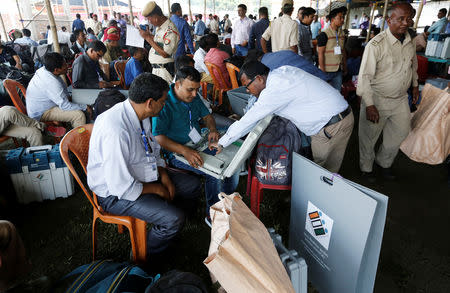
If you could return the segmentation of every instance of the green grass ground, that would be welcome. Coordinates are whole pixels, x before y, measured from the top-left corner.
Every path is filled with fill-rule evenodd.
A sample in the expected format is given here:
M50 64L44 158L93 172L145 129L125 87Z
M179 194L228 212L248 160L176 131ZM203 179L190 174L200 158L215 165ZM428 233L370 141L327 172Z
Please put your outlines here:
M450 191L447 181L447 174L445 165L431 166L413 162L400 152L393 168L399 177L397 181L387 182L380 178L375 184L368 184L359 179L357 130L355 126L340 174L346 178L362 184L389 196L389 206L375 287L375 292L450 292L450 258L448 226L450 222ZM13 213L13 218L24 241L34 267L32 273L25 278L29 280L45 275L55 280L83 264L91 262L92 258L91 230L92 208L77 186L77 193L68 198L20 206ZM210 285L208 270L201 262L206 258L209 245L210 230L203 221L204 200L198 207L198 216L187 222L178 242L177 249L163 266L162 272L169 269L176 269L193 272L200 276ZM268 227L274 227L287 244L290 208L290 192L266 191L261 208L261 220ZM98 257L123 261L129 259L130 245L128 233L118 234L115 226L102 223L98 226ZM246 177L242 177L237 192L244 196L246 187ZM250 199L244 197L248 204Z

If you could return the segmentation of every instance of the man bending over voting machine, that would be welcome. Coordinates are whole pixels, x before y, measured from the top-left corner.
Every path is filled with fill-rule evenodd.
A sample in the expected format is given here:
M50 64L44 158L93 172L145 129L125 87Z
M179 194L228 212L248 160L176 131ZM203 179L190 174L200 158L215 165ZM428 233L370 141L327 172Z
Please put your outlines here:
M240 68L240 80L250 93L259 98L256 103L250 108L240 120L233 123L228 129L226 134L221 137L219 141L214 143L212 147L217 148L219 153L223 147L226 147L249 132L262 119L269 115L274 114L288 119L294 123L300 131L311 137L311 144L314 160L318 164L332 172L338 172L340 168L347 144L353 129L354 120L351 108L341 94L323 80L298 68L291 66L282 66L272 71L262 63L258 61L249 61Z
M209 214L209 208L218 201L218 193L223 192L229 194L235 191L239 178L239 172L230 177L226 178L222 180L205 173L197 168L204 165L204 160L198 151L184 144L191 141L195 144L200 142L202 139L199 121L201 118L209 131L208 138L208 144L218 141L219 136L214 119L202 101L198 93L200 86L201 75L194 67L186 66L177 70L175 83L170 86L167 102L158 116L153 118L153 134L159 143L164 148L164 153L170 165L176 168L188 170L200 175L205 176L206 182L205 190L207 206L207 218ZM173 153L182 155L186 160L185 162L180 161Z
M97 194L99 205L107 212L117 215L132 216L153 224L152 228L147 235L147 252L153 263L157 264L156 259L160 259L164 252L183 226L185 218L185 213L193 213L200 190L200 181L196 176L183 173L166 170L165 163L160 154L160 146L151 133L151 122L149 117L157 116L159 112L164 106L167 96L168 86L166 81L155 75L148 73L142 73L132 82L129 92L129 99L115 105L96 119L90 141L87 174L88 183L91 190Z

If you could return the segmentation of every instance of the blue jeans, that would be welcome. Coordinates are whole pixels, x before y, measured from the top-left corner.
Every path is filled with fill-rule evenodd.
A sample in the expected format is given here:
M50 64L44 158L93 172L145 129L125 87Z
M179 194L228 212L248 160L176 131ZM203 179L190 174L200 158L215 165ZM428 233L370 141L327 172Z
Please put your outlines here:
M230 194L234 192L239 182L239 172L237 172L231 177L220 180L216 178L206 174L198 169L195 168L178 160L174 157L169 160L169 164L173 167L190 171L205 177L205 185L206 207L206 213L208 217L210 208L210 207L219 201L218 196L219 192L225 192L226 194Z
M240 45L236 45L235 48L235 55L238 56L247 56L248 52L248 47L244 47Z
M174 200L171 204L156 194L142 194L134 201L119 199L115 196L109 196L105 198L98 197L98 204L107 212L117 215L132 216L153 224L152 228L147 234L147 251L148 255L157 254L163 252L169 245L171 241L183 227L185 220L185 211L195 208L195 205L201 190L200 179L196 176L178 172L167 171L170 178L176 188L176 192Z
M340 92L341 91L342 83L342 72L343 71L339 70L335 72L328 72L326 73L329 80L328 83Z

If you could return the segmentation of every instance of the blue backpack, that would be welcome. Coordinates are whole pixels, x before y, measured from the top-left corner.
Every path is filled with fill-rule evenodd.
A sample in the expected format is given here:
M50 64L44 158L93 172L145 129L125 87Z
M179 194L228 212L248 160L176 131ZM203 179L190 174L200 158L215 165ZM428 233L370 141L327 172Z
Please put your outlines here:
M89 264L81 266L76 269L64 277L63 280L74 276L78 276L71 284L65 292L68 293L83 293L106 292L110 293L129 292L144 292L148 287L152 286L154 282L160 278L159 274L154 277L149 276L147 273L140 268L132 264L126 262L118 263L107 260L100 260Z

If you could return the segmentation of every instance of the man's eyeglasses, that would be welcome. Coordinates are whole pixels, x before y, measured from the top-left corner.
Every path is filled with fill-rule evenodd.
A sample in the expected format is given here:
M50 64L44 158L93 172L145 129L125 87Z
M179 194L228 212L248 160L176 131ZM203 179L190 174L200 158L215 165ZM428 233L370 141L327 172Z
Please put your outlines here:
M247 90L249 90L249 86L254 82L257 76L253 77L255 78L252 78L250 82L245 86Z

